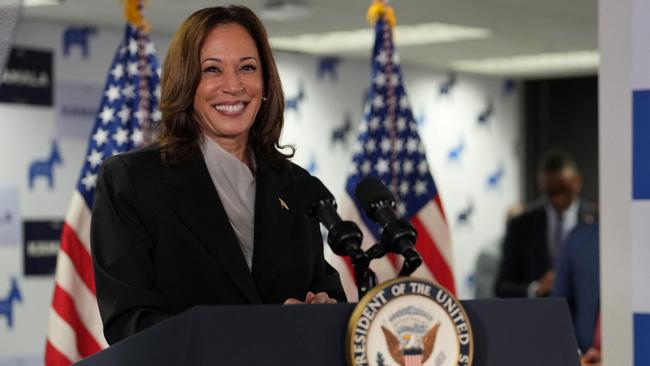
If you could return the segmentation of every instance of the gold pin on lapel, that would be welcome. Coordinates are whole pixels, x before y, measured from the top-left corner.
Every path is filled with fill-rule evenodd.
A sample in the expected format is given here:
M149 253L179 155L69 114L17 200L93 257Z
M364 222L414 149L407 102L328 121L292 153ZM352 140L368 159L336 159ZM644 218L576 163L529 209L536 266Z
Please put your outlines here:
M289 211L289 208L282 198L278 197L278 201L280 205L280 207L288 211Z

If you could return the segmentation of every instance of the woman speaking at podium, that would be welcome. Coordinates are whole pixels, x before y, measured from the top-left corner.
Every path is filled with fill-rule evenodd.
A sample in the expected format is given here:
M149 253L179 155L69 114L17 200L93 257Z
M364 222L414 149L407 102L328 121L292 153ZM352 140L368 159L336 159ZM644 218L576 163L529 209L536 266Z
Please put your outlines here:
M338 274L324 259L322 240L318 224L305 214L308 204L300 193L310 174L288 160L294 152L283 153L279 141L283 125L284 99L281 83L264 28L259 19L247 7L229 6L199 10L184 21L172 39L163 67L161 79L161 103L162 121L154 145L115 156L104 162L98 181L92 217L91 238L98 301L107 341L113 343L196 305L217 304L263 304L332 303L346 300Z

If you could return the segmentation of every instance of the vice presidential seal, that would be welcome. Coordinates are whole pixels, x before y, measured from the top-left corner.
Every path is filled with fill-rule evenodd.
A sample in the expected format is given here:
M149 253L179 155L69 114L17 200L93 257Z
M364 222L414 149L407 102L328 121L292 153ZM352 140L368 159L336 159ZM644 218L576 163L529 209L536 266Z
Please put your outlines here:
M385 283L368 292L357 305L349 321L346 343L347 358L349 366L471 366L473 358L473 337L469 320L460 302L446 290L438 285L422 279L403 277Z

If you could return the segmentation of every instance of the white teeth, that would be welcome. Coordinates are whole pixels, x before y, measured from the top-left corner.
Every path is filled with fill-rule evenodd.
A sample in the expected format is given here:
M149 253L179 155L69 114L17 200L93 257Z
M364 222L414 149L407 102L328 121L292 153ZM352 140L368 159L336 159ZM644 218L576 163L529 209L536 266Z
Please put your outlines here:
M216 105L215 108L216 109L221 112L228 113L237 113L242 111L244 107L244 103L240 102L241 103L231 104L224 104Z

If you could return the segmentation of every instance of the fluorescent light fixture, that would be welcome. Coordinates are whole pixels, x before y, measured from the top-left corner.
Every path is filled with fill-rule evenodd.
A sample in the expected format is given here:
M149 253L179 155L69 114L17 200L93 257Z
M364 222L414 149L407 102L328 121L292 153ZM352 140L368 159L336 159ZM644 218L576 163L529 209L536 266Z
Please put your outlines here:
M597 51L593 50L587 51L576 51L560 53L548 53L529 55L521 55L506 57L481 59L477 60L463 60L457 61L452 64L452 68L458 71L497 75L510 75L514 76L521 75L574 73L581 71L593 71L597 69L599 62L599 56Z
M339 31L315 34L307 34L285 37L271 37L270 41L273 48L281 50L302 52L314 54L328 54L340 52L370 49L374 41L374 29L370 28L348 31ZM485 29L438 23L421 23L413 25L401 25L395 27L395 42L399 46L417 45L487 38L491 36L491 32Z
M59 0L23 0L23 6L26 7L49 6L52 5L58 5L62 2Z
M312 13L309 7L304 3L297 1L285 1L281 0L279 1L270 1L265 4L263 9L260 12L260 17L265 20L283 22L304 19L309 17Z

